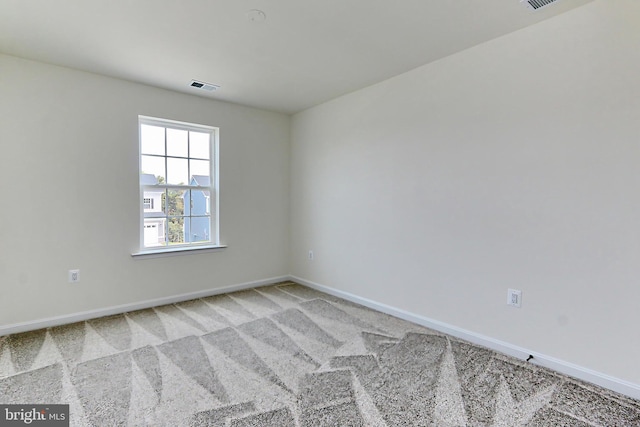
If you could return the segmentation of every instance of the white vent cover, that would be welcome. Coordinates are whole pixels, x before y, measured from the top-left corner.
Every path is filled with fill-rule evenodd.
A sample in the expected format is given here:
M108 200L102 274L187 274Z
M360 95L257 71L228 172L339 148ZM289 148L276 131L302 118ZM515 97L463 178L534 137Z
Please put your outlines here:
M557 2L558 0L521 0L521 3L525 4L529 9L537 10L544 7Z
M212 92L216 90L221 86L213 84L200 81L193 80L191 81L190 86L195 88L204 90Z

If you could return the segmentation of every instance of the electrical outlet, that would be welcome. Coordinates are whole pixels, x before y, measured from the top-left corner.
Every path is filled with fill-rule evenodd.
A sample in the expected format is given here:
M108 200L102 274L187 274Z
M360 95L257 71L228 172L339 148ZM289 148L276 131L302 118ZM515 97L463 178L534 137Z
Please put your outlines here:
M71 283L78 283L80 280L80 270L76 269L77 270L69 270L68 273L68 282Z
M507 303L508 305L513 306L519 308L521 307L522 297L522 290L508 289Z
M314 260L314 254L312 250L309 250L308 254L308 258L310 261Z

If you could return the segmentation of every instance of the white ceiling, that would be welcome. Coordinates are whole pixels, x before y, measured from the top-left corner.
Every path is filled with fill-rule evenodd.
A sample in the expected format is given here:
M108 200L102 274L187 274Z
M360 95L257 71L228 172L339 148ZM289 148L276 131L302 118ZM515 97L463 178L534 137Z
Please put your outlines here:
M0 52L213 98L288 113L296 112L385 79L580 6L592 0L563 0L537 11L529 10L518 0L122 0L0 0ZM192 79L218 84L222 88L212 93L197 90L188 86ZM247 15L251 9L263 10L268 18L263 22L252 22Z

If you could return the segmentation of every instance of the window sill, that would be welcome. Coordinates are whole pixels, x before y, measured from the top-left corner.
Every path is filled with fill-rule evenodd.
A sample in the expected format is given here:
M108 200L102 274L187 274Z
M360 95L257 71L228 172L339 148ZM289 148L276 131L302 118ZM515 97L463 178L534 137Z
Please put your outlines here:
M154 249L141 250L131 254L132 257L137 258L155 258L188 254L192 253L215 252L225 249L227 245L203 245L199 246L179 247L172 248Z

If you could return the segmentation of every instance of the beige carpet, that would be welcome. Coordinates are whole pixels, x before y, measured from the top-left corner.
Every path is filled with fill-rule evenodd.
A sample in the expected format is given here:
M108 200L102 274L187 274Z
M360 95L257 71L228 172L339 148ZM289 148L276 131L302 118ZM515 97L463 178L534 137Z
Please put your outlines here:
M71 426L247 426L276 427L303 426L640 426L640 403L633 400L496 353L290 282L277 285L196 300L0 338L0 404L23 403L70 404Z

